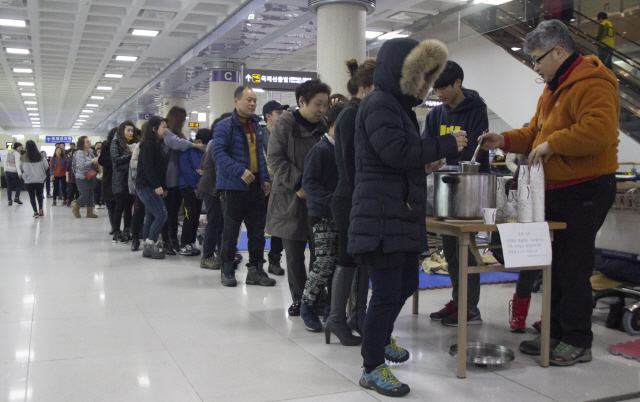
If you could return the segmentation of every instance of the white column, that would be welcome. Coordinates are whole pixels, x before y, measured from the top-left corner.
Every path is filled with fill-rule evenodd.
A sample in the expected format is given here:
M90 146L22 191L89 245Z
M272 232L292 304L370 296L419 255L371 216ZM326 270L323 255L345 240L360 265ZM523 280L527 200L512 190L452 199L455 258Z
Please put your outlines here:
M156 114L157 110L155 107L145 106L138 106L136 109L136 119L137 117L136 124L137 128L141 129L143 124L149 120L153 116Z
M224 113L231 113L234 109L234 92L241 84L241 76L239 70L231 69L215 69L211 70L210 85L210 99L209 122L210 124Z
M331 87L333 93L340 93L349 97L346 86L349 77L344 61L355 58L360 63L366 59L366 21L367 9L364 5L356 3L340 3L326 2L326 4L320 4L317 9L318 20L317 61L317 71L320 79Z
M165 117L171 108L175 106L186 108L186 101L189 96L189 92L161 92L160 94L161 102L159 110L159 114L163 117Z

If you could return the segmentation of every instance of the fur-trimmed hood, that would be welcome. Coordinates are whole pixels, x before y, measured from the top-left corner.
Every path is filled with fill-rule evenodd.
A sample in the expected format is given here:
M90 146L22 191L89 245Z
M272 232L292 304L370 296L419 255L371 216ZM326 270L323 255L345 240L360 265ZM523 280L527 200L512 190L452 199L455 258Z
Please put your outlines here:
M391 93L404 104L412 107L421 104L426 96L428 91L443 69L448 57L448 52L446 46L438 40L425 40L421 42L407 38L388 40L382 47L377 57L374 78L374 83L377 89Z

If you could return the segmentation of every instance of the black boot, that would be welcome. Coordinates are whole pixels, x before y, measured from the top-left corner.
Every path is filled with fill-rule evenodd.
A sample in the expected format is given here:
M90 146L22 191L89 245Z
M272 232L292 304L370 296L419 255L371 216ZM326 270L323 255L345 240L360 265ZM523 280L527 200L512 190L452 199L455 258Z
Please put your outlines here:
M276 275L281 276L285 274L285 270L281 267L280 263L280 259L277 260L268 255L269 264L268 267L268 272L274 275Z
M165 254L168 255L175 256L176 254L176 252L170 242L166 241L165 240L162 244L162 247Z
M235 264L232 260L231 262L224 262L222 266L221 273L221 282L223 286L230 287L237 287L237 281L235 277Z
M294 299L291 305L288 309L288 312L289 316L298 316L300 315L301 301L299 298L294 298Z
M139 251L140 245L140 241L137 237L132 239L131 251Z
M351 329L355 330L361 337L363 332L364 321L366 313L369 287L369 279L366 267L361 266L356 269L353 281L351 303L351 311L350 316L347 321L347 323Z
M325 323L325 340L328 345L330 342L331 333L337 336L343 346L356 346L361 344L362 338L352 335L352 331L347 324L346 309L347 302L351 291L353 274L356 268L340 266L338 265L335 270L332 283L331 298L331 310L328 318Z
M273 286L276 284L276 280L271 278L263 271L263 264L259 263L254 266L248 266L248 271L245 282L248 285Z

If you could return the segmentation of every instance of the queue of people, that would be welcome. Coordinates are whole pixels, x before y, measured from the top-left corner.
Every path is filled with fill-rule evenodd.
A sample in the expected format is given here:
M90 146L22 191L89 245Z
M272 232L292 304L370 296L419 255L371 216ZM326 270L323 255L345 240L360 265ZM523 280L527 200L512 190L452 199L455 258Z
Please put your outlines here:
M286 254L286 274L291 297L288 316L300 316L306 330L324 333L328 344L333 333L344 346L361 346L363 366L359 385L387 396L404 396L411 388L394 376L387 362L407 363L411 352L395 343L394 324L405 303L418 287L418 257L428 248L426 223L426 176L448 165L470 160L479 141L483 139L480 170L489 171L489 149L527 156L531 163L545 163L547 220L567 222L567 230L556 232L553 248L551 327L551 365L566 366L591 361L591 289L589 278L593 267L595 237L614 198L619 108L616 77L597 57L579 55L565 24L553 20L540 23L525 39L524 48L546 85L529 126L503 133L488 133L487 107L478 92L465 88L463 67L448 59L447 46L436 40L391 39L382 45L376 60L347 61L349 100L318 79L305 82L295 90L297 108L291 109L272 100L263 107L267 129L258 124L256 92L240 85L234 93L234 110L218 118L209 129L200 129L192 141L181 132L187 115L183 108L173 107L164 118L154 115L139 131L129 120L112 130L97 157L87 137L80 137L76 153L65 161L60 151L47 164L30 140L24 157L20 158L21 143L6 159L8 182L25 178L35 215L42 216L42 186L48 168L54 175L54 196L62 190L65 170L67 187L76 186L79 192L72 214L80 218L80 208L87 207L87 217L92 217L98 169L102 172L102 198L108 207L114 242L132 242L133 252L143 245L143 258L162 259L172 255L201 256L200 267L220 271L222 286L236 287L239 262L236 254L240 228L244 222L249 240L246 285L275 286L274 276L285 275L279 260L283 248ZM483 323L477 306L480 294L479 277L469 275L467 317L458 317L457 239L443 236L443 246L453 284L452 299L430 319L455 327L461 318L478 325ZM530 298L530 282L525 280L512 301L520 322L511 317L511 331L521 329ZM414 108L422 103L431 87L443 103L430 112L421 134ZM541 337L520 343L523 354L540 355ZM196 243L203 202L207 218L202 253ZM274 251L264 258L266 232L271 238ZM178 242L178 216L182 205L184 216L181 238ZM19 201L19 187L14 198L9 190L9 203ZM132 224L131 212L140 218ZM348 299L353 302L347 317Z

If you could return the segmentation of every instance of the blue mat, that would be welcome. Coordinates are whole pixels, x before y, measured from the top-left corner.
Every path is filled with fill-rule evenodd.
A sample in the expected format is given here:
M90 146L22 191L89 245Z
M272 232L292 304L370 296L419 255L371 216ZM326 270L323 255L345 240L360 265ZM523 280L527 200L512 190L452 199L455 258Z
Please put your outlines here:
M241 234L239 241L237 246L239 251L248 251L248 243L247 232L243 231ZM271 240L270 238L267 238L265 244L265 250L271 250L270 246ZM308 244L307 247L308 249Z
M443 288L451 287L451 281L449 275L427 274L424 271L420 270L419 283L419 290ZM480 273L480 280L481 284L494 283L504 283L517 281L520 272L493 272L489 273Z

